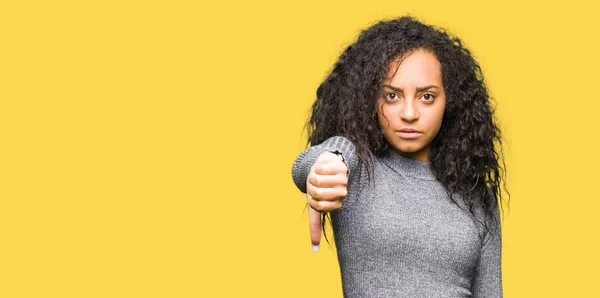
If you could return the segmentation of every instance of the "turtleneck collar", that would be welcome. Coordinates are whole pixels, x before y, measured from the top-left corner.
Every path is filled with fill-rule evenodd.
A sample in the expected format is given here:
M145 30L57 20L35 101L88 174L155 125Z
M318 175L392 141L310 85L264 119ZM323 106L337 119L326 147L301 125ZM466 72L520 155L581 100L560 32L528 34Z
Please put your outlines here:
M412 177L424 179L429 180L436 180L433 170L431 166L431 162L427 162L414 159L403 155L390 148L383 153L381 157L384 162L389 166L393 168L397 169L401 171L405 174Z

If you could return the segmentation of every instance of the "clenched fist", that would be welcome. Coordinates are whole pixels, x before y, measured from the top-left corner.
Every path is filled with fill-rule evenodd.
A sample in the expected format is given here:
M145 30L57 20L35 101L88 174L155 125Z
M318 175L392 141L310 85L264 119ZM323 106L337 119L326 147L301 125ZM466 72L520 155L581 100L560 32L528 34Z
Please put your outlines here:
M329 212L341 208L343 200L347 194L348 176L348 169L346 165L339 156L330 152L324 152L319 156L310 170L307 180L307 196L309 207L309 216L311 240L313 247L313 251L317 252L319 248L321 233L321 216L320 212Z

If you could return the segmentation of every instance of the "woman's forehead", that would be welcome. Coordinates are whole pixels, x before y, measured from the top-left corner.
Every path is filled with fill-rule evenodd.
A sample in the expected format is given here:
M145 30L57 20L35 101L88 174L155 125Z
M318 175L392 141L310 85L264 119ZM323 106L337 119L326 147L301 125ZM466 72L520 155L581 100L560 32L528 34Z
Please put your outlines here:
M441 70L441 65L434 54L426 50L419 49L396 57L391 61L388 69L388 73L385 79L385 83L395 83L395 85L410 85L415 84L419 85L435 83L441 84L442 79Z

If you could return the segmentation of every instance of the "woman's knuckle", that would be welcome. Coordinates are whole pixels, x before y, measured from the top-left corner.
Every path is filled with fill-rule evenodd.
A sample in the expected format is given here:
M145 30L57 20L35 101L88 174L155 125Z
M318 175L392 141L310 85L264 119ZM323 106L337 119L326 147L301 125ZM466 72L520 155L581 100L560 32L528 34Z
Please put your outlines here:
M319 186L320 180L319 175L316 174L312 176L312 184L316 186Z
M324 205L322 201L316 201L315 204L315 210L320 211L320 212L324 211Z
M323 197L323 192L322 188L315 188L314 191L314 196L312 196L320 199Z
M315 210L318 211L319 211L319 207L317 203L318 203L317 201L313 201L309 203L310 207Z

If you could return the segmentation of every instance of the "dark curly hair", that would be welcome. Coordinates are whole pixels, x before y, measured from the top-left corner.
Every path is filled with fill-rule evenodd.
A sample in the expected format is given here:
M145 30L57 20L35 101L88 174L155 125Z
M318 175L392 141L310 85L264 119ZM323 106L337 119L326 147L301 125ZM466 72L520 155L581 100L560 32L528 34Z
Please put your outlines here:
M462 41L441 28L424 24L411 16L405 16L397 19L381 21L361 32L357 40L343 51L330 73L318 88L310 119L306 123L309 144L317 145L333 136L343 136L352 141L356 148L359 166L366 165L368 177L373 170L373 156L381 154L390 146L384 136L378 122L376 102L391 61L397 57L419 49L427 50L436 56L441 65L442 78L446 99L446 105L441 127L431 144L430 161L437 179L442 183L453 202L457 203L453 195L458 193L475 218L474 205L483 210L484 219L491 219L501 197L501 181L507 194L504 157L502 153L502 143L501 132L494 118L494 110L480 67ZM488 220L477 220L489 231ZM323 216L323 231L325 228L326 212Z

